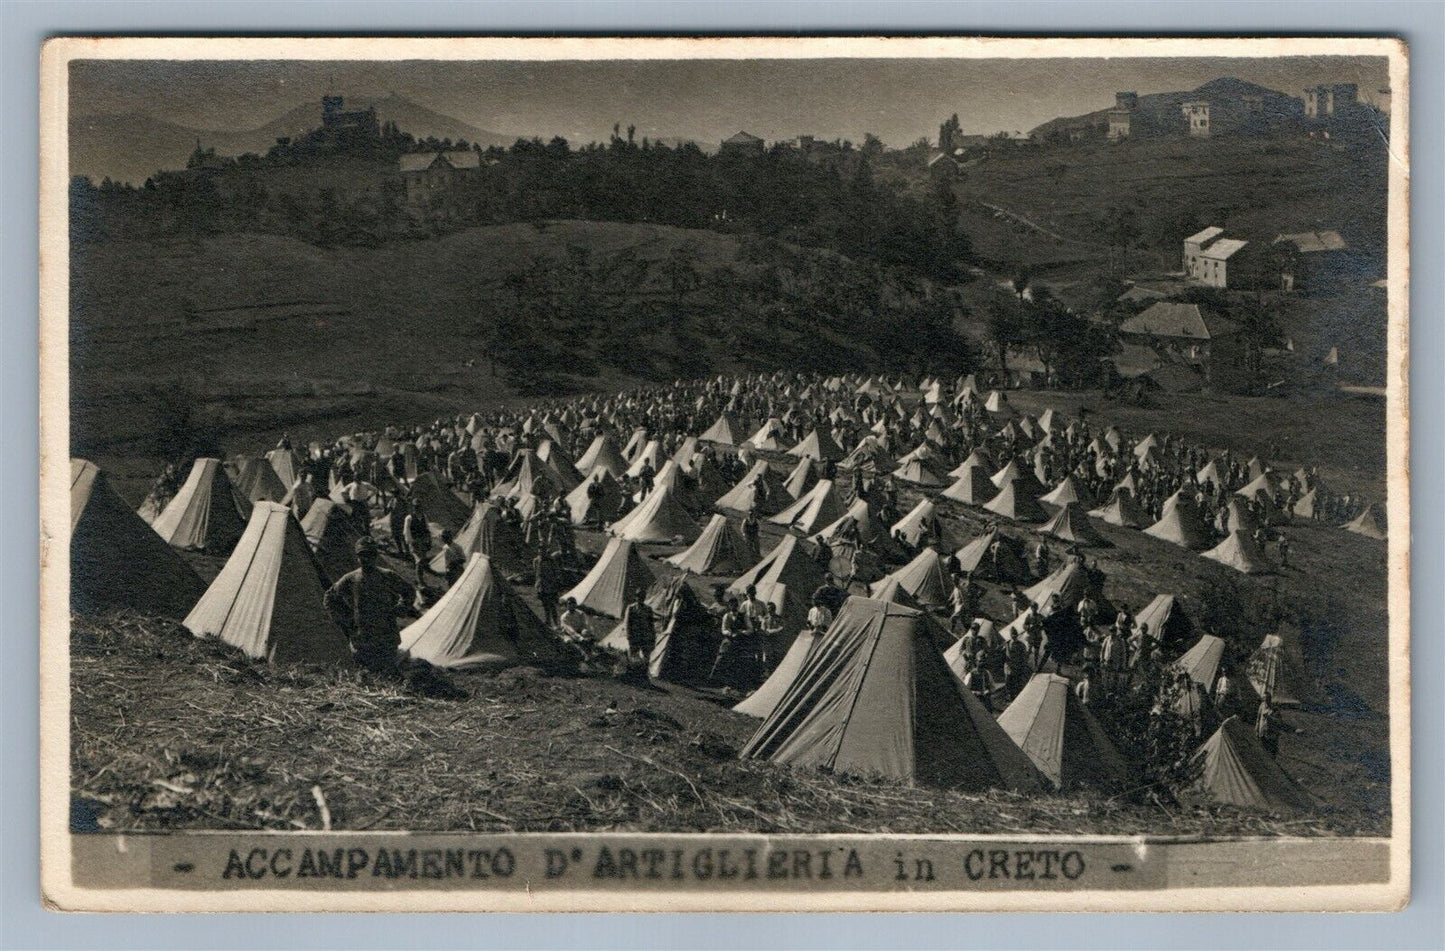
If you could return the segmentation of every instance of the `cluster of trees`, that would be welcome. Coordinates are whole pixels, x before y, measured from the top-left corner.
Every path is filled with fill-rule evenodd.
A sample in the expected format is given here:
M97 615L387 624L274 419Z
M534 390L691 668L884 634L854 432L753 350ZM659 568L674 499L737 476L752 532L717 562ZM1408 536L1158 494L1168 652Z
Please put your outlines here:
M769 237L801 246L827 249L948 282L959 280L972 254L952 194L944 190L919 196L874 178L883 143L871 136L857 149L849 143L810 152L778 144L761 155L706 154L690 142L674 147L615 133L610 142L573 149L563 138L519 140L512 147L487 149L480 169L453 187L431 210L406 207L394 161L406 152L466 145L418 139L389 126L364 145L304 138L279 142L267 155L223 163L203 154L191 172L156 176L141 188L77 180L71 192L74 217L87 226L76 236L103 240L106 236L248 231L283 233L322 244L370 244L470 226L561 218L652 223ZM311 162L320 174L349 157L354 187L338 182L308 191L277 183L296 180L294 165ZM288 171L268 178L266 168Z
M1035 354L1042 366L1050 386L1085 387L1098 384L1104 371L1103 360L1115 350L1115 326L1095 321L1056 298L1044 284L1034 285L1028 268L1015 268L1011 281L1011 292L1001 289L988 301L984 327L1000 372L1007 374L1007 358L1010 352Z
M565 376L591 377L604 367L659 381L728 369L769 370L783 366L830 371L856 369L961 373L973 368L968 344L954 329L963 312L957 297L902 269L852 261L835 254L799 249L770 238L745 237L734 260L709 263L696 243L683 242L659 257L645 258L633 248L603 257L573 245L560 257L537 256L504 275L495 293L478 302L467 332L476 342L490 371L527 393L556 394L575 386Z

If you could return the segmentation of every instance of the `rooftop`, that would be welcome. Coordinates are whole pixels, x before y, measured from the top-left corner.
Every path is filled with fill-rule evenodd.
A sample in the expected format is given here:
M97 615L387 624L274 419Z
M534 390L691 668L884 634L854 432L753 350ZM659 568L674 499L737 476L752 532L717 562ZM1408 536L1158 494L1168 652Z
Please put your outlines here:
M1199 232L1184 239L1187 243L1203 243L1211 240L1223 234L1224 228L1211 226Z
M1202 250L1201 256L1207 258L1215 260L1225 260L1246 246L1248 242L1242 239L1228 238L1220 238Z
M1122 322L1119 329L1122 333L1191 340L1211 340L1237 332L1239 328L1234 322L1214 315L1197 304L1166 301L1159 301L1137 315Z
M1344 250L1348 248L1347 244L1339 233L1332 231L1317 231L1297 233L1281 234L1274 239L1273 244L1293 243L1301 253L1309 253Z

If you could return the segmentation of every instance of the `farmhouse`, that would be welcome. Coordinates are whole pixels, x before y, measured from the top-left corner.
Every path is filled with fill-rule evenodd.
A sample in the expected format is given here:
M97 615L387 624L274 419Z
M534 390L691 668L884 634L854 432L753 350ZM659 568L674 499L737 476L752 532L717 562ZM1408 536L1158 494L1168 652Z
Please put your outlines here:
M406 189L406 199L409 204L418 205L430 202L446 194L454 184L476 173L480 167L480 156L476 151L459 150L417 153L400 156L398 169Z
M1337 230L1280 234L1273 240L1272 247L1281 252L1278 256L1280 285L1280 290L1291 291L1304 286L1319 286L1339 280L1348 273L1346 260L1349 250L1348 245Z
M1238 325L1213 313L1204 305L1170 301L1158 301L1137 315L1122 322L1119 328L1120 340L1127 347L1144 347L1154 350L1164 363L1185 365L1202 372L1206 381L1215 388L1228 391L1242 390L1247 382L1244 372L1244 349Z

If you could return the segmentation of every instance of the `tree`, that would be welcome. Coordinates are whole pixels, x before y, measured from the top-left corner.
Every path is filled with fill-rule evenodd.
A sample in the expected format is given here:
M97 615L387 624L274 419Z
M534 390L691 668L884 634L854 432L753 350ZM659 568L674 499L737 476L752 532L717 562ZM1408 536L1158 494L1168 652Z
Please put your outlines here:
M1110 251L1109 262L1109 273L1114 276L1119 276L1124 268L1127 251L1136 245L1140 236L1137 213L1132 209L1115 206L1110 208L1106 216L1104 228L1104 235Z
M1022 340L1024 333L1019 302L1001 296L997 296L989 301L986 322L986 328L989 339L994 348L1000 373L1006 375L1007 371L1007 355L1010 348Z
M938 145L940 151L951 155L958 147L958 143L961 132L961 127L958 115L955 113L941 125L939 130Z

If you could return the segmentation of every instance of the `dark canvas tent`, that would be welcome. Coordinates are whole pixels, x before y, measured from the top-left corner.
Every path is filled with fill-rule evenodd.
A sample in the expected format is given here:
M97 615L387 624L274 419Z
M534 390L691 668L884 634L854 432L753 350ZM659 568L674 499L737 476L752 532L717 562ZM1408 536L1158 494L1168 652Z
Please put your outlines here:
M115 494L103 472L89 460L71 459L70 609L83 615L123 607L174 618L184 617L206 589L197 573Z
M1173 594L1161 594L1155 596L1148 604L1135 615L1134 620L1136 630L1147 625L1149 636L1167 646L1178 642L1188 637L1193 632L1193 626Z
M746 571L752 559L748 546L738 529L723 514L714 514L695 542L687 549L666 559L668 563L684 570L701 575L735 575Z
M1025 580L1030 576L1024 558L1016 541L995 529L963 545L955 554L960 570L980 579L990 579L1002 582L1015 582Z
M1068 789L1080 786L1101 789L1119 789L1129 782L1130 769L1099 723L1075 695L1067 678L1051 673L1037 673L999 717L998 723L1056 789Z
M237 493L220 460L212 458L200 458L195 461L185 483L150 525L167 543L177 548L203 550L212 554L224 554L230 551L246 528L246 520L250 512L250 503Z
M1267 753L1250 727L1237 716L1230 716L1194 755L1193 762L1200 772L1194 791L1215 801L1247 808L1285 812L1310 810L1314 804L1311 797L1288 776Z
M303 532L314 551L326 577L333 582L358 566L354 551L355 543L361 536L345 506L327 498L315 501L301 522Z
M648 603L656 613L657 640L649 657L648 670L650 678L675 683L699 683L707 678L718 647L718 636L713 618L701 604L683 576L678 576L668 582L658 582L649 593Z
M633 542L624 539L612 538L597 563L579 584L562 596L562 600L575 598L579 606L595 613L619 619L635 592L647 590L654 580L654 573L639 556Z
M996 787L1030 790L1039 788L1039 774L978 701L959 686L935 646L924 611L853 596L806 660L796 679L742 750L741 756L864 776L877 775L916 784L977 790Z
M1297 706L1316 702L1319 696L1318 686L1308 671L1304 658L1295 641L1292 630L1265 635L1261 644L1249 658L1247 672L1250 683L1260 695L1269 692L1275 706Z
M544 664L557 659L557 646L539 619L492 567L488 557L473 553L459 578L423 616L401 631L401 648L411 656L443 668L499 668L520 664Z
M214 636L242 650L247 656L277 663L350 664L349 644L323 605L325 590L321 569L300 527L286 506L265 501L256 503L246 529L227 562L182 623L197 637Z
M796 536L784 536L776 547L745 573L733 581L726 591L742 599L749 585L755 586L757 595L760 599L774 604L783 618L786 630L797 630L803 626L813 592L823 585L825 578L824 571ZM785 650L788 644L784 642L772 646L775 651Z

